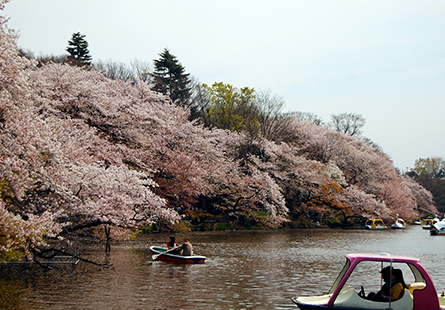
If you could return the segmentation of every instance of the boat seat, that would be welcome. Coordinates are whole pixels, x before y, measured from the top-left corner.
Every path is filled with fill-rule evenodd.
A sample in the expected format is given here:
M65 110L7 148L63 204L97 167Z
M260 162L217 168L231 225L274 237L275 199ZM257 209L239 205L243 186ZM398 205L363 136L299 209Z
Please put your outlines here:
M372 309L381 310L388 309L389 302L378 302L365 299L360 297L356 291L353 288L340 293L334 302L334 306L343 308L362 309ZM408 310L413 309L413 297L406 288L402 297L398 300L391 302L391 306L393 310Z
M426 283L422 282L413 282L408 285L407 288L412 296L414 290L421 290L425 288L426 287Z

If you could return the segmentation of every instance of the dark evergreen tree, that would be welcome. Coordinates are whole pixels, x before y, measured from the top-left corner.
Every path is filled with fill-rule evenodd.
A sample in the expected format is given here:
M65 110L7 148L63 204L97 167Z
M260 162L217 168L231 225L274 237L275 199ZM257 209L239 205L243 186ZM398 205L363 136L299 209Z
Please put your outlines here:
M189 73L185 73L185 69L173 54L171 54L168 49L165 48L163 52L159 55L160 59L154 61L155 70L152 74L154 81L154 90L169 96L174 103L183 106L188 106L188 102L191 95Z
M69 45L66 50L70 54L67 60L76 65L81 66L90 66L91 64L92 58L89 53L88 47L88 43L85 39L85 35L83 35L78 32L73 34L71 40L67 41Z

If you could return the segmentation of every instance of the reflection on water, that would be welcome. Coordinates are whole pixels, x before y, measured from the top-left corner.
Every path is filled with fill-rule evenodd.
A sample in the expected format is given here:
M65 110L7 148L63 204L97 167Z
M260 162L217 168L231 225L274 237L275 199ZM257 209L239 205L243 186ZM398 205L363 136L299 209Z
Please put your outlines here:
M445 265L442 261L445 253L444 240L441 236L430 236L428 232L417 225L404 230L371 231L363 230L294 230L274 232L210 232L189 234L196 253L208 257L205 265L175 265L151 260L150 245L164 245L169 237L165 234L141 236L137 241L112 244L112 253L105 257L103 245L86 247L83 255L89 259L103 263L108 260L115 268L105 269L82 262L75 266L57 266L52 270L44 270L36 266L0 266L0 308L11 309L201 309L296 309L290 298L299 294L304 295L320 294L328 291L345 261L344 255L348 253L388 253L421 258L422 263L431 274L439 292L445 289ZM182 240L182 235L178 235L178 240Z

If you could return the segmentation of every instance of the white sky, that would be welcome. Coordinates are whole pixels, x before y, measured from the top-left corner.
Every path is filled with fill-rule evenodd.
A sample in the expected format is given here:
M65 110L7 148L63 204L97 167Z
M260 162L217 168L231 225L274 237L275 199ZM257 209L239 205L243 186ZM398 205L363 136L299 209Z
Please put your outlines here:
M20 32L19 46L38 55L63 55L73 32L80 32L86 36L93 61L102 60L129 63L136 59L152 63L166 47L174 54L190 74L205 83L222 82L241 87L269 90L285 98L286 110L312 112L328 122L331 114L350 113L361 114L366 120L364 135L379 144L401 170L414 166L415 159L434 156L445 157L445 34L445 0L412 0L230 0L221 1L203 0L124 0L11 0L2 14L10 18L8 26Z

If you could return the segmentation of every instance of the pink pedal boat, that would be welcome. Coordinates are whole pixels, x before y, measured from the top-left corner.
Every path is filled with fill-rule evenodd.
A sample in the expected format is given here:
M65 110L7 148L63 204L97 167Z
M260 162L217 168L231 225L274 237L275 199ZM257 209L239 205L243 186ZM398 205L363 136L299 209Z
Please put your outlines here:
M347 310L382 310L386 309L399 310L445 310L445 296L438 294L434 285L431 277L424 267L420 263L420 259L386 254L350 254L346 256L346 263L338 276L329 292L326 295L307 297L299 296L291 299L302 310L324 309ZM398 300L389 301L374 301L367 298L365 291L365 286L367 291L378 291L382 285L379 272L386 266L390 266L402 270L407 287L404 289L403 294Z

